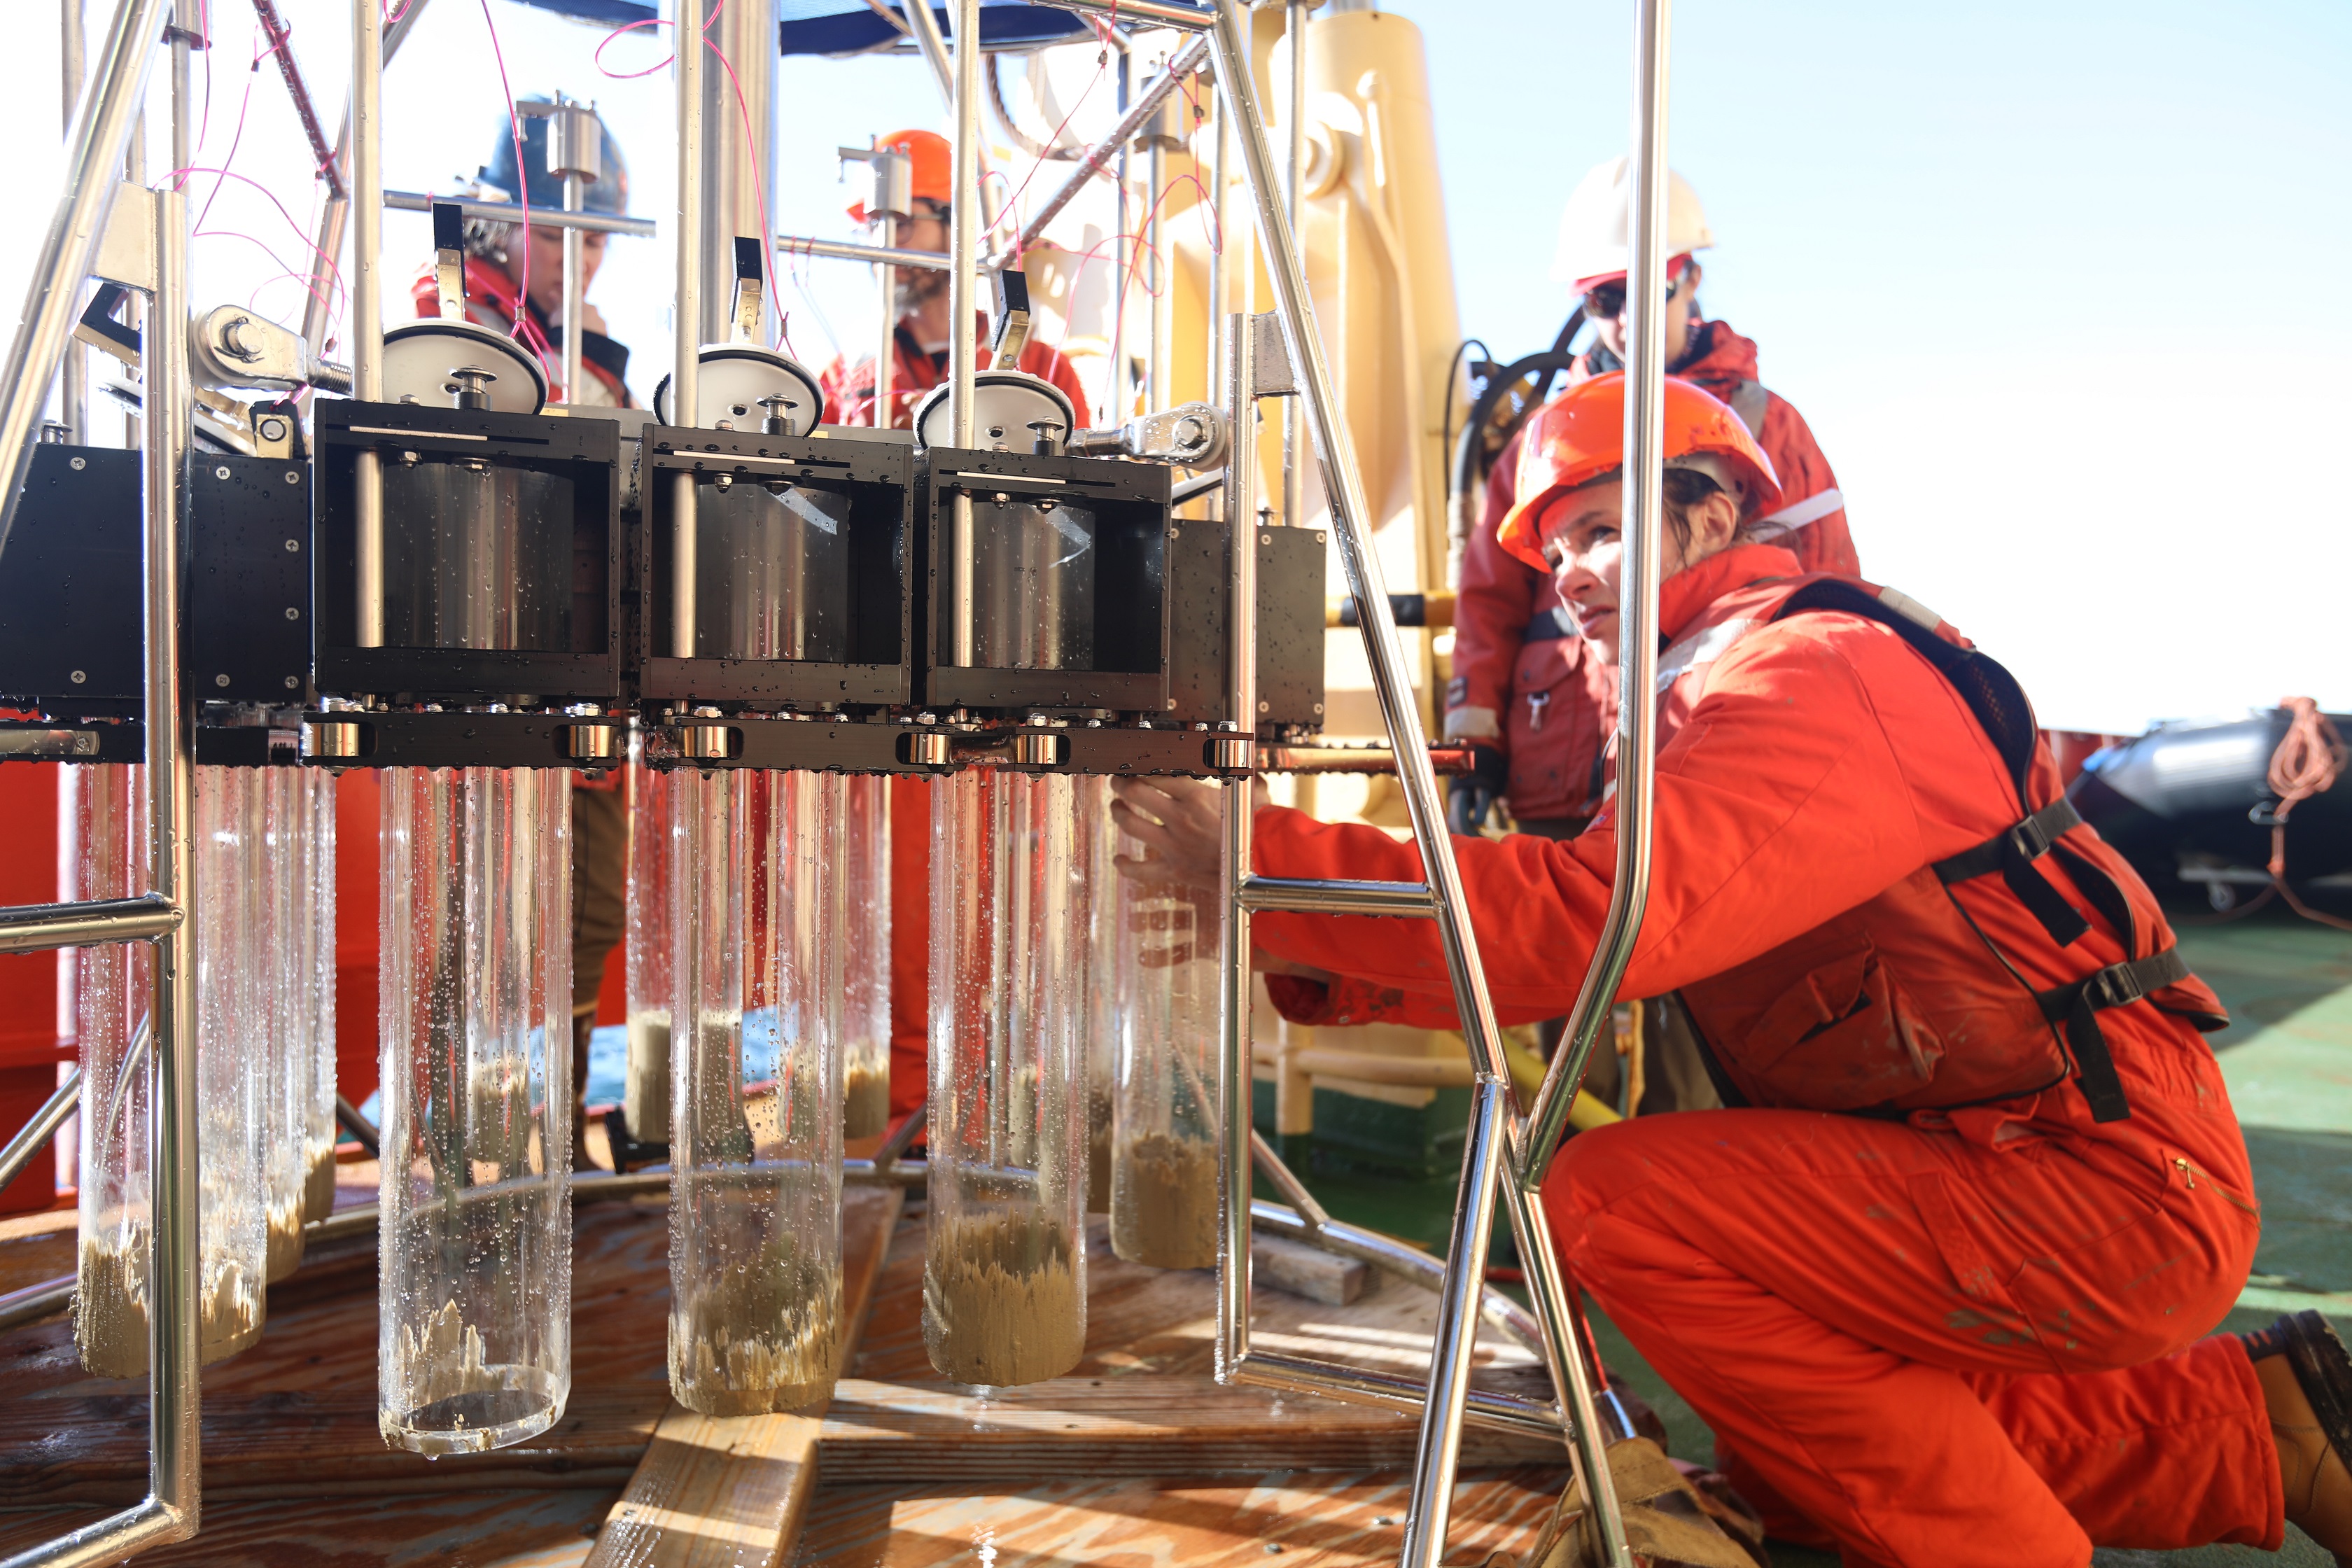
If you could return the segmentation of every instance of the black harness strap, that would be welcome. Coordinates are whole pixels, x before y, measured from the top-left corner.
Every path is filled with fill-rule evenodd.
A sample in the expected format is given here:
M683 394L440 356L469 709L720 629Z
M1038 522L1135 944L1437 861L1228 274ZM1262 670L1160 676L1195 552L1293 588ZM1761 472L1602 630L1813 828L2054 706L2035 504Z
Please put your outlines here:
M2063 1023L2069 1048L2075 1059L2079 1082L2097 1122L2125 1120L2130 1112L2116 1070L2095 1016L2098 1012L2146 1000L2150 993L2190 977L2190 971L2173 946L2148 956L2104 967L2083 980L2035 994L2044 1018L2053 1023Z
M2090 931L2089 923L2032 865L2052 848L2059 837L2083 822L2067 798L2062 795L2008 830L1972 849L1933 864L1940 881L1948 886L1998 871L2008 887L2061 946L2070 945Z
M1785 601L1776 619L1806 611L1844 611L1890 627L1956 688L2003 758L2025 816L2017 826L1970 850L1935 865L1945 886L1999 870L2011 889L2063 947L2079 939L2090 927L2032 863L2054 850L2084 894L2113 924L2127 952L2137 944L2136 926L2125 891L2103 869L2056 842L2082 820L2063 797L2038 810L2032 808L2028 778L2038 744L2038 726L2022 689L2002 666L1979 651L1957 646L1856 584L1827 578L1806 585ZM2035 995L2046 1020L2063 1024L2076 1078L2097 1121L2119 1121L2130 1115L2118 1074L2095 1015L2151 998L2151 993L2191 976L2174 947L2104 968L2083 980ZM2200 1029L2220 1026L2202 1015L2189 1015Z

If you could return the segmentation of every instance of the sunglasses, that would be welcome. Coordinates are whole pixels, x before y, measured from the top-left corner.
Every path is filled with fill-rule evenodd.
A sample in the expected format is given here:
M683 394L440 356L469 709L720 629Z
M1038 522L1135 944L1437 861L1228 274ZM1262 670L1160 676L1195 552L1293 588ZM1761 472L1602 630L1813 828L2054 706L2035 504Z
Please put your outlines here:
M1623 313L1627 294L1625 281L1616 280L1595 285L1585 293L1584 310L1588 318L1598 320L1614 319ZM1685 272L1667 279L1664 299L1669 302L1676 297L1689 274Z

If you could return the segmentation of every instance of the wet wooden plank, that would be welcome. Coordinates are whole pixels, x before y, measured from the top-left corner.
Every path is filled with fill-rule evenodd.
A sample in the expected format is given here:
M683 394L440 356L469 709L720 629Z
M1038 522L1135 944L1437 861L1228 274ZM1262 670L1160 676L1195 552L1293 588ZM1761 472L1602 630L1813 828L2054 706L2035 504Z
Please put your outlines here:
M667 1203L593 1204L575 1213L572 1392L563 1418L541 1436L506 1449L434 1461L386 1447L376 1427L377 1261L370 1242L321 1248L301 1271L271 1289L268 1329L254 1349L205 1371L203 1452L207 1496L373 1494L489 1489L618 1489L630 1476L669 1401L666 1371ZM143 1380L95 1380L80 1373L68 1321L57 1321L0 1336L0 1509L71 1502L121 1503L144 1494L148 1405Z
M793 1568L937 1568L977 1555L982 1563L1076 1568L1097 1563L1149 1563L1153 1568L1265 1568L1274 1557L1286 1568L1388 1568L1401 1550L1408 1483L1400 1473L1330 1475L1305 1479L1279 1472L1228 1480L1088 1478L1051 1480L1020 1488L828 1486L819 1492L802 1534ZM1493 1552L1520 1552L1532 1543L1564 1482L1559 1469L1465 1470L1455 1490L1448 1561L1475 1563Z
M925 1232L919 1219L902 1226L890 1252L861 1352L826 1415L819 1459L828 1482L950 1479L986 1483L1064 1473L1076 1464L1093 1476L1187 1476L1277 1469L1356 1469L1410 1464L1418 1419L1403 1413L1253 1387L1215 1384L1213 1272L1156 1270L1118 1260L1099 1216L1087 1237L1088 1334L1081 1363L1066 1377L980 1395L932 1371L919 1329ZM1394 1373L1425 1376L1436 1299L1405 1282L1374 1277L1362 1297L1342 1307L1262 1289L1255 1294L1253 1344ZM1476 1353L1478 1383L1545 1397L1549 1386L1533 1355L1484 1330ZM1549 1463L1561 1452L1558 1443L1471 1426L1465 1435L1465 1464Z
M672 1404L601 1533L588 1568L762 1568L779 1562L796 1535L817 1478L816 1447L823 1426L821 1410L726 1418L704 1416ZM843 1341L845 1356L853 1356L872 1301L872 1290L901 1212L903 1194L898 1188L860 1188L845 1194L843 1208Z
M355 1508L346 1500L205 1501L201 1531L195 1540L141 1554L140 1564L214 1568L411 1568L425 1562L451 1568L581 1568L613 1493L590 1491L473 1491L404 1500L396 1509ZM0 1553L12 1553L101 1517L94 1509L78 1512L0 1513Z

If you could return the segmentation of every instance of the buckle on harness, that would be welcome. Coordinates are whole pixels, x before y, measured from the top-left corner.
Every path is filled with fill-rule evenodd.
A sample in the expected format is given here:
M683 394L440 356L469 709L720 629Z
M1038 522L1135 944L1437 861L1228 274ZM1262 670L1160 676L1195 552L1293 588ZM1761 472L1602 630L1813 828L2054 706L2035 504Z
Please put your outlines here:
M2011 847L2027 861L2036 860L2048 852L2054 842L2036 814L2027 817L2011 828L2006 836Z
M2098 972L2085 983L2085 991L2095 994L2094 1008L2102 1010L2127 1005L2144 999L2147 993L2141 977L2133 963L2126 963L2110 966Z

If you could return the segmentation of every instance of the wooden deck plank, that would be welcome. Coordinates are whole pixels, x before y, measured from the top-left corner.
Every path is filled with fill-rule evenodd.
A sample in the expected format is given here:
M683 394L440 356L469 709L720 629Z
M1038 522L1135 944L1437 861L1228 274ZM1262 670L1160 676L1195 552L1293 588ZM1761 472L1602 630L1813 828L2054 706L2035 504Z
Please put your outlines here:
M1097 1563L1149 1563L1153 1568L1264 1568L1277 1556L1285 1568L1385 1568L1398 1558L1407 1499L1407 1478L1394 1472L1302 1478L1278 1473L1223 1480L1095 1478L1055 1479L1020 1488L828 1486L817 1494L792 1568L939 1568L974 1556L996 1568L1080 1568ZM1563 1485L1556 1468L1464 1471L1455 1489L1448 1561L1475 1563L1495 1551L1517 1552L1531 1544Z
M347 1499L225 1501L207 1498L200 1534L193 1541L144 1552L136 1561L147 1568L581 1568L613 1493L583 1491L469 1491L404 1500L395 1510L354 1509ZM0 1514L0 1554L28 1548L101 1516L90 1509L76 1515L51 1510Z
M794 1539L817 1480L816 1447L823 1426L820 1410L722 1418L703 1415L671 1405L621 1498L615 1501L588 1562L590 1568L767 1568L780 1561ZM872 1302L872 1289L898 1225L904 1194L896 1187L855 1189L845 1194L843 1208L843 1354L853 1357Z

